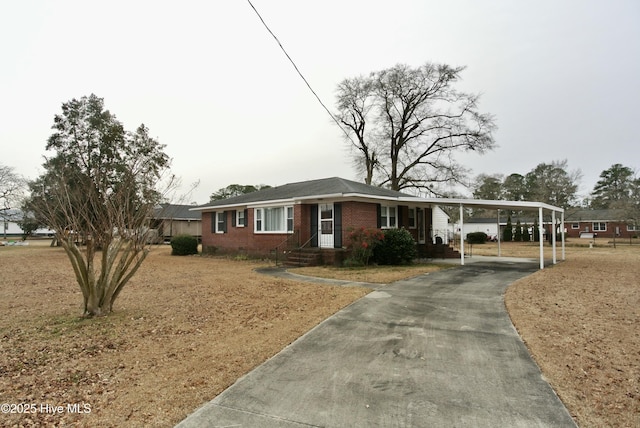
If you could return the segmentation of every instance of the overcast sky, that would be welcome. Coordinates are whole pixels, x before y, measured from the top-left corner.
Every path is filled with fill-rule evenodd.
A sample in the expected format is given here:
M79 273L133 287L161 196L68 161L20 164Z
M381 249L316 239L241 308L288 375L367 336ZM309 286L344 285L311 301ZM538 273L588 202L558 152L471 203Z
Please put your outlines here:
M108 1L4 1L0 18L0 162L33 179L38 175L55 114L60 114L62 102L96 93L129 131L144 122L173 159L172 170L187 184L200 180L200 185L189 201L205 202L211 193L232 183L281 185L290 182L336 176L361 181L353 168L343 134L304 84L247 1ZM483 156L462 155L457 158L475 173L526 173L540 163L568 158L569 168L583 171L581 192L589 193L602 171L617 163L640 170L640 2L636 0L564 0L525 2L520 1L342 0L304 1L251 0L325 104L334 111L336 86L341 80L404 63L416 67L428 61L466 67L458 89L481 94L480 111L494 114L499 128L495 135L499 148Z

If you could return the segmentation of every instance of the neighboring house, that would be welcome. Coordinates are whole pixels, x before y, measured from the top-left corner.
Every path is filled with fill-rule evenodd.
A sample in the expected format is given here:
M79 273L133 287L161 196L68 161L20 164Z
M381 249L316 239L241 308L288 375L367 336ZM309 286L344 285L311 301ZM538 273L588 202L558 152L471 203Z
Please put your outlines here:
M637 227L631 222L624 221L624 212L619 210L611 210L573 209L566 209L564 228L567 238L584 238L591 239L595 237L622 238L630 238L638 236ZM465 237L469 233L478 231L485 232L491 238L498 235L498 223L497 218L472 218L465 221L463 233ZM532 237L533 233L532 227L536 217L532 215L519 217L515 214L511 219L513 228L519 219L522 226L528 225ZM502 234L507 222L507 216L501 215L499 223L499 233ZM543 234L547 234L551 223L545 220ZM460 226L454 225L458 233ZM561 232L559 227L557 234Z
M439 232L446 238L446 214L432 202L400 192L335 177L288 184L209 203L192 209L202 214L202 239L203 251L239 252L265 255L284 252L293 248L308 247L323 250L324 263L339 261L338 251L347 246L348 231L352 228L404 228L410 232L417 243L422 254L427 257ZM456 252L450 256L460 257ZM436 232L434 224L441 230Z
M501 215L499 222L497 218L471 218L464 221L463 236L466 237L468 233L477 232L483 232L487 234L489 240L495 241L502 238L503 231L506 226L508 218L507 216ZM514 228L514 233L518 220L522 228L527 227L529 231L531 240L533 240L533 227L536 221L535 216L531 214L528 216L517 217L517 215L511 216L512 228ZM545 236L550 223L551 222L543 222L544 228L542 232L543 236ZM459 224L454 225L456 233L460 232ZM560 233L560 229L557 230L558 236Z
M624 238L630 238L638 236L638 226L631 222L627 222L623 211L603 209L596 210L586 209L570 209L566 210L565 225L566 230L569 237L591 238L595 237Z
M162 240L169 240L174 236L186 234L191 235L197 238L201 238L202 234L202 221L200 213L192 211L193 205L160 204L154 210L154 214L150 226L153 229L157 230L158 238Z
M478 232L482 232L486 233L489 239L493 240L497 239L498 233L498 223L497 218L472 218L465 220L464 227L462 233L465 238L469 233ZM460 229L459 224L455 224L454 227L456 233L460 233ZM506 223L506 219L505 222L500 224L500 229L501 231Z
M0 238L4 239L13 238L22 238L24 231L18 224L23 218L23 212L18 209L12 209L3 213L3 218L0 219ZM54 231L47 228L41 228L33 232L31 236L54 236Z

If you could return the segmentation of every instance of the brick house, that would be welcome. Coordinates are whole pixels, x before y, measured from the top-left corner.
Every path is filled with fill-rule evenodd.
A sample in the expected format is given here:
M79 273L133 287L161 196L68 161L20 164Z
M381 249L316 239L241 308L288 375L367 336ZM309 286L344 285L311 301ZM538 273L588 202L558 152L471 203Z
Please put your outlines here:
M565 225L567 237L584 238L603 237L614 238L612 237L629 239L638 236L639 232L636 223L627 221L623 210L604 209L568 209L566 212Z
M420 198L400 192L335 177L288 184L209 203L190 210L200 212L202 217L202 238L203 252L209 251L263 255L285 253L293 248L314 248L321 252L324 263L338 262L347 244L346 239L349 228L398 228L403 227L411 233L424 257L436 250L444 252L442 246L447 243L439 239L437 249L434 243L438 229L446 229L446 224L433 227L434 210L438 210L436 217L440 219L444 213L435 205ZM452 257L460 257L457 253L450 252Z

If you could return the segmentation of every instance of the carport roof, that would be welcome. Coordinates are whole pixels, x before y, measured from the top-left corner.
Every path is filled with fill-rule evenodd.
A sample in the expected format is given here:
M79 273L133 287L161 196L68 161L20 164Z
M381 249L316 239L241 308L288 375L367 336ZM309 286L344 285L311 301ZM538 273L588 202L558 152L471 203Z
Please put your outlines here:
M492 200L468 199L442 198L416 198L423 202L431 203L435 205L454 206L460 206L487 209L497 209L530 210L536 210L540 209L562 213L565 209L541 202L527 201L514 201Z

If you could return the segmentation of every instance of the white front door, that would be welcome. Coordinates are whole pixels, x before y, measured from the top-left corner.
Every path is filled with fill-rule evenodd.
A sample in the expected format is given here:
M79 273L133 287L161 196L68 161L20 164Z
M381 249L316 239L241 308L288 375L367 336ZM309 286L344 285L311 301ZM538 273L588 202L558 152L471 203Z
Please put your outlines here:
M322 248L334 248L334 225L333 204L319 204L318 208L319 210L318 216L320 220L319 223L319 246Z

